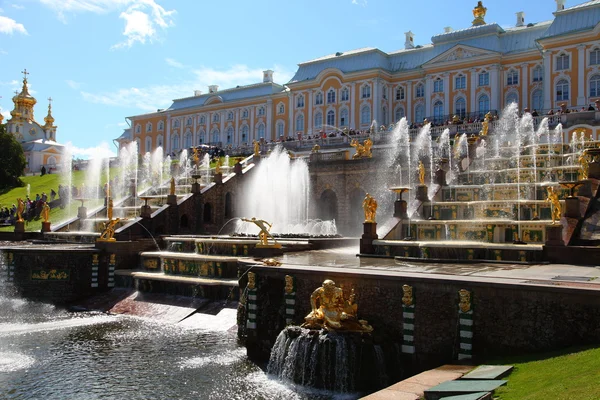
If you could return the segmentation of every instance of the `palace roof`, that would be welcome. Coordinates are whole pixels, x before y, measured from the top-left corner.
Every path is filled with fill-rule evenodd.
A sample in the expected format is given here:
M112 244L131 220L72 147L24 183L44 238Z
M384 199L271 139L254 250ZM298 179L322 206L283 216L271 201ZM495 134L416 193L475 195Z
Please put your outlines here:
M590 30L596 27L600 21L600 0L592 0L554 13L555 17L551 25L540 39L563 35L564 34Z

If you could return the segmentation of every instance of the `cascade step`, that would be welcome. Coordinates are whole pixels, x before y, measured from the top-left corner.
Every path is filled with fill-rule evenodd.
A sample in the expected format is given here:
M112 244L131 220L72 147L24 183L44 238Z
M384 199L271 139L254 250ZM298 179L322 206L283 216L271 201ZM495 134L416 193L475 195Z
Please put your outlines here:
M511 373L514 367L507 365L481 365L472 371L462 377L461 379L466 380L490 380L499 379Z
M425 391L425 400L438 400L450 396L454 396L479 393L482 392L492 392L498 388L507 384L507 380L456 380L452 381L448 381L440 384Z

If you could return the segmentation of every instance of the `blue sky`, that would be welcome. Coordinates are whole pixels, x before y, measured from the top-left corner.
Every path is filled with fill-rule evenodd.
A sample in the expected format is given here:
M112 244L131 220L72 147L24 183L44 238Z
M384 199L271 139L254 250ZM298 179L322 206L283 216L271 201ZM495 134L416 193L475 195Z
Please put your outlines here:
M387 52L404 48L404 31L413 30L416 45L430 43L431 36L442 32L445 26L460 29L469 27L473 18L471 11L477 2L461 0L408 1L404 0L301 0L295 1L253 0L0 0L0 106L5 117L9 117L14 91L21 88L22 70L27 68L31 92L38 100L35 117L41 123L47 112L48 96L53 98L53 113L58 127L57 140L62 143L71 142L80 158L117 153L113 141L126 126L125 117L169 107L172 99L191 96L196 88L206 93L208 85L216 84L223 88L260 82L264 69L273 69L275 82L285 84L293 75L298 63L334 53L364 47L375 47ZM504 0L483 2L488 9L486 20L506 27L515 25L517 11L525 11L525 23L550 20L556 8L555 0ZM567 1L567 7L583 3L579 1Z

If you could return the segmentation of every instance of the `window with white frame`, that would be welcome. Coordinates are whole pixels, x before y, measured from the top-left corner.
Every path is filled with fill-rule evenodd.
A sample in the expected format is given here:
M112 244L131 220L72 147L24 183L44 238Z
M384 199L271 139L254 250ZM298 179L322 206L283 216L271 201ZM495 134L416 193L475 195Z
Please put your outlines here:
M542 82L543 80L543 70L541 66L537 66L533 69L532 76L532 81L535 82Z
M570 58L568 54L562 53L556 59L556 69L554 70L564 70L569 69L570 65Z
M164 123L163 121L159 121L158 124L158 130L160 131L164 130Z
M220 118L219 113L214 113L213 115L212 122L215 123L219 122Z
M365 99L371 97L371 89L370 85L366 84L362 86L361 91L361 98Z
M490 102L489 97L485 94L484 94L479 97L478 102L478 109L479 117L481 118L490 111Z
M277 137L281 137L284 136L284 123L281 121L280 120L277 124L276 130L277 134Z
M264 116L265 114L265 108L263 107L259 107L258 110L258 115L260 116Z
M219 143L220 139L220 133L219 129L214 129L211 133L211 141L214 145L215 144Z
M405 117L405 111L403 107L398 107L395 111L395 117L394 115L395 121L395 122L399 122L401 119Z
M204 130L200 130L198 134L198 144L204 144L206 141L206 135Z
M366 125L371 123L371 111L369 106L368 105L364 105L361 109L361 125Z
M336 102L336 93L334 89L330 89L327 93L327 104L332 104Z
M244 125L242 128L242 138L241 138L243 143L247 143L249 139L249 129L248 125Z
M327 125L331 127L335 126L335 113L333 110L329 110L327 113L326 122L327 120Z
M348 88L343 88L341 92L341 101L348 101L349 99L349 92Z
M244 109L242 112L242 117L243 119L247 119L249 114L249 113L248 109Z
M600 50L599 48L595 48L590 51L589 65L599 65L600 63Z
M285 110L285 106L282 104L280 104L278 108L278 114L284 114Z
M188 117L187 119L186 126L192 126L193 122L191 117Z
M227 139L226 137L227 144L232 144L233 141L234 129L231 125L227 130Z
M178 119L175 119L173 122L173 126L174 128L178 128L180 127L180 123Z
M296 119L296 131L303 131L304 129L304 116L302 115L298 115Z
M227 118L229 120L233 120L234 118L234 114L231 110L229 113L228 111Z
M146 132L151 132L152 130L152 123L150 122L149 121L146 125Z
M206 117L204 116L200 116L199 121L200 124L205 124L206 122Z
M489 72L485 71L482 72L478 74L478 86L488 86L489 84Z
M147 136L145 140L145 152L151 152L152 150L152 138L149 136Z
M297 108L303 108L304 106L304 97L303 95L299 95L296 100L296 104Z
M600 97L600 75L596 74L597 75L593 75L590 79L590 85L589 96L592 97Z
M178 134L174 134L172 137L172 146L171 146L173 150L178 150L179 148L179 136Z
M563 79L562 79L557 82L556 87L556 101L561 101L568 100L569 98L569 84L567 80Z
M444 119L444 106L442 101L438 100L436 102L435 100L433 107L434 117L434 121L437 123L442 123Z
M517 70L513 69L507 72L507 85L518 85L519 83L519 75Z
M383 125L387 125L388 123L388 111L387 107L384 106L382 109L382 115L381 122Z
M518 96L516 93L512 92L508 94L506 98L506 104L507 106L513 103L519 104L518 103Z
M424 115L425 111L424 105L422 104L417 104L415 108L415 121L418 123L422 123L425 117Z
M420 98L424 97L424 92L425 92L423 84L418 84L415 89L415 96L416 98Z
M535 90L532 94L532 109L535 110L542 110L543 108L543 97L542 90L537 89L539 90Z
M163 137L162 135L158 135L157 138L157 147L162 147L163 145Z
M400 101L405 99L405 92L403 87L399 87L396 89L396 93L395 97L396 101Z
M387 100L387 87L383 86L382 89L382 99Z
M341 110L340 115L340 126L343 127L347 127L348 125L348 110L345 108Z
M193 137L191 132L187 132L185 135L185 147L187 148L191 148L192 146L192 141Z
M465 75L461 74L455 77L455 90L465 89L466 87L466 79Z
M461 97L455 101L455 110L454 114L461 118L465 118L466 114L466 102L465 98Z
M260 125L259 123L257 130L258 138L260 139L264 139L265 137L265 125L261 123Z
M443 80L439 78L435 80L433 86L433 91L436 92L443 92L444 90Z
M315 105L322 105L323 103L323 94L321 92L317 92L315 96Z
M323 117L321 112L317 112L314 117L314 125L317 129L322 127L323 123Z

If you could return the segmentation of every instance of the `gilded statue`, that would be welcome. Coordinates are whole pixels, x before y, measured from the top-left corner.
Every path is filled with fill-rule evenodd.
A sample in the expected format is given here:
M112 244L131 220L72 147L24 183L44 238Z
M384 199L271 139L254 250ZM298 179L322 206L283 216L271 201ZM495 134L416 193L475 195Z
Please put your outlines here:
M373 143L370 137L367 137L367 140L366 138L363 145L364 151L364 157L372 158L372 154L371 150L373 145Z
M335 282L331 280L325 280L322 285L313 292L310 297L311 311L305 318L305 322L302 327L313 329L340 330L360 332L372 332L373 328L364 320L358 320L356 315L357 307L354 301L355 299L354 291L352 291L350 296L346 301L342 288L336 287Z
M425 185L425 169L424 165L422 161L419 161L418 167L419 179L420 185Z
M42 210L41 210L40 214L43 220L43 222L49 222L50 207L47 202L44 202L42 206Z
M171 195L175 195L175 178L173 177L171 177L170 184L170 190L169 194Z
M109 198L107 202L107 218L110 220L114 219L113 218L113 202L112 198Z
M217 174L221 174L222 172L222 161L220 157L217 161L215 169L215 173Z
M459 297L460 299L459 304L459 308L461 312L465 313L470 311L471 309L471 292L465 289L461 289L458 293L459 293Z
M260 154L260 142L255 140L256 141L253 141L254 156L259 156Z
M405 284L402 288L403 289L403 293L402 302L405 306L412 306L413 304L413 287Z
M197 169L198 167L200 162L200 158L199 156L200 150L197 148L193 148L193 159Z
M558 221L560 221L561 215L561 207L558 195L553 187L549 186L547 189L547 197L546 202L551 203L551 216L553 226Z
M249 272L247 273L248 277L247 289L252 290L256 288L256 277L255 273L251 272Z
M353 155L353 159L356 159L360 158L365 157L365 149L364 145L360 144L358 140L356 139L352 139L350 145L356 149L356 153Z
M103 231L98 239L100 241L115 241L114 235L115 233L115 227L121 220L121 218L117 218L115 219L111 219L108 221L104 223L104 231Z
M486 24L484 20L484 18L486 14L487 8L483 7L482 1L478 1L477 6L472 10L474 18L473 23L472 21L473 26L484 25Z
M269 236L276 243L273 245L277 245L275 238L269 232L272 226L273 225L264 220L258 219L253 217L250 219L242 218L241 220L245 222L252 222L260 228L259 237L261 247L262 246L273 246L268 243Z
M580 165L581 174L582 180L584 180L588 179L589 173L589 162L590 162L588 154L587 149L585 149L578 158L578 161Z
M294 279L293 277L289 275L285 275L285 292L286 294L290 294L294 292Z
M367 192L362 204L364 212L365 218L365 223L374 223L376 218L376 212L378 205L377 201Z
M482 129L480 132L480 136L487 136L488 134L489 127L489 123L491 119L491 114L489 111L485 116L482 125Z
M17 201L17 208L16 210L17 222L24 222L23 215L23 214L25 210L25 206L24 201L20 198L18 198Z
M263 264L267 265L268 266L279 266L283 264L279 261L273 258L267 258L269 259L264 259L262 260Z
M311 152L314 153L318 153L320 150L320 145L317 143L316 142L312 148Z

